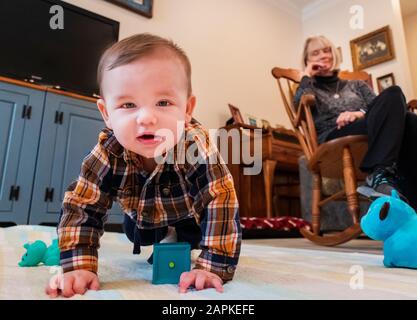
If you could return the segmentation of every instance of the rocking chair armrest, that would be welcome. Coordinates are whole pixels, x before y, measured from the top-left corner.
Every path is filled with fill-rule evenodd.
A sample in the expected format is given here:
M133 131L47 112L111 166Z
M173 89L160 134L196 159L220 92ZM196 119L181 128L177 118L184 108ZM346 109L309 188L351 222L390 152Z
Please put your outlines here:
M417 99L412 99L414 100L409 101L407 105L409 110L412 111L413 111L417 109Z
M307 118L306 113L307 112L311 113L310 108L315 105L315 96L311 94L306 94L301 96L300 103L297 110L296 116L293 122L294 126L296 127L300 126L301 119L305 120Z
M301 98L301 103L309 107L311 107L315 105L316 101L315 96L312 94L304 94Z
M315 125L311 111L311 107L315 106L315 96L311 94L306 94L301 97L299 106L296 113L295 118L291 121L295 129L296 133L300 135L302 141L303 151L309 159L318 147L317 136Z

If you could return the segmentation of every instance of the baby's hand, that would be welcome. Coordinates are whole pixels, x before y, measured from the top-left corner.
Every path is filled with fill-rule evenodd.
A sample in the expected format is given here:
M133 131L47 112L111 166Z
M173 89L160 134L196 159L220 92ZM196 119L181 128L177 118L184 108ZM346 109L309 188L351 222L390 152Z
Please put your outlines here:
M45 289L45 293L49 295L52 298L54 298L61 294L63 296L69 298L76 294L80 294L82 295L88 290L99 290L99 280L96 274L90 271L84 270L77 270L69 272L63 274L59 274L52 277L49 282Z
M192 284L198 290L209 288L215 288L218 292L222 293L224 289L223 288L223 282L219 276L211 272L199 269L195 269L189 272L182 272L179 283L179 293L185 293Z

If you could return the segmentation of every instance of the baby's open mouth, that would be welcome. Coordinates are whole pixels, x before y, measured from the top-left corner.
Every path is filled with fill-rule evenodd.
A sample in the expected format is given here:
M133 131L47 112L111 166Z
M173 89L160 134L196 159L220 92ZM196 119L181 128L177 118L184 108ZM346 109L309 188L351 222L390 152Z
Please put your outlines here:
M151 134L144 134L138 137L142 139L150 140L155 138L155 135Z
M162 141L163 139L163 137L155 135L151 133L147 133L145 134L139 135L137 138L140 142L145 143L151 144L154 143L158 143Z

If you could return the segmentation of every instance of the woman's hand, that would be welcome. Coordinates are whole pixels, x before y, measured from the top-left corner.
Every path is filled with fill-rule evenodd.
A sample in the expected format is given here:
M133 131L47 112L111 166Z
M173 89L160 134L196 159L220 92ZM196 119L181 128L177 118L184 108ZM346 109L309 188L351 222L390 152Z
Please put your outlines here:
M330 71L326 69L326 64L321 62L315 62L309 61L304 71L304 72L301 73L301 78L304 76L313 77L317 75L320 75L325 74L329 72Z
M347 112L342 112L336 120L337 128L340 129L346 125L364 117L364 113L360 111L353 111L355 112L345 111Z

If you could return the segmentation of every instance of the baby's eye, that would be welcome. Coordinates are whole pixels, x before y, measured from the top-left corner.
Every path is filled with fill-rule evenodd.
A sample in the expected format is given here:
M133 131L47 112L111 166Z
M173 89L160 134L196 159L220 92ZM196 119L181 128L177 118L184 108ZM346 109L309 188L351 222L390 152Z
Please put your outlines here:
M126 103L122 105L121 104L121 108L126 109L134 108L137 106L133 103Z
M167 100L162 100L156 103L158 104L155 105L162 107L166 107L171 105L171 103Z

